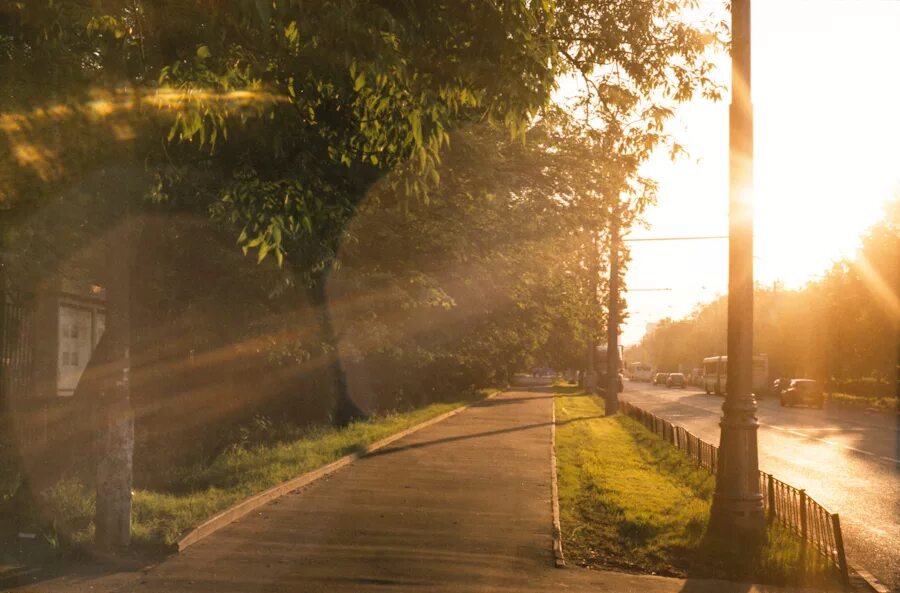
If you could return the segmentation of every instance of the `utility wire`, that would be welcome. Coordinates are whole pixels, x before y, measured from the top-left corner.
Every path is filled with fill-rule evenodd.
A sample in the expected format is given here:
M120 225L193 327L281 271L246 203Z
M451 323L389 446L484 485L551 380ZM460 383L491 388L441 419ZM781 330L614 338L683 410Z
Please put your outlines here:
M718 236L699 236L677 237L650 237L628 238L621 239L622 241L629 242L640 242L663 241L681 241L704 240L711 240L728 239L728 235L720 235Z

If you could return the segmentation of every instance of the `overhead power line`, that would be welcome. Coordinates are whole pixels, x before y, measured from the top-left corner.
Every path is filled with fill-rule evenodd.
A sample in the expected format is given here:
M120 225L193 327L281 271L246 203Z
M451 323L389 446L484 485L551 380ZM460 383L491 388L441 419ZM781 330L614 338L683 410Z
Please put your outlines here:
M623 241L630 242L640 242L663 241L683 241L728 239L728 235L711 235L709 236L699 236L677 237L649 237L627 238L622 239Z

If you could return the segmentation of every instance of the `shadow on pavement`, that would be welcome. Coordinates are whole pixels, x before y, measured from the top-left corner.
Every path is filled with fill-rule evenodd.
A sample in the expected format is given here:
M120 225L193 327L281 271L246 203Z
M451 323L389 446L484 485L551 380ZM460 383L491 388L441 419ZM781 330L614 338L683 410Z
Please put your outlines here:
M396 447L388 447L371 453L366 457L374 457L391 454L453 442L485 437L552 426L553 422L543 422L523 425L510 428L487 431L414 443L407 445ZM557 426L562 426L576 422L605 418L601 415L594 415L568 419L568 420L555 422Z
M703 579L689 579L684 584L678 593L746 593L752 590L762 593L768 589L767 587L756 585L726 581Z
M121 556L104 558L91 555L67 559L59 557L47 559L40 563L22 567L5 573L0 572L0 591L7 591L16 588L24 588L23 591L38 593L52 593L51 590L41 588L41 583L54 579L65 577L73 582L87 582L97 579L114 575L122 575L125 579L130 575L148 571L168 556L160 551L149 551L138 548L124 552Z

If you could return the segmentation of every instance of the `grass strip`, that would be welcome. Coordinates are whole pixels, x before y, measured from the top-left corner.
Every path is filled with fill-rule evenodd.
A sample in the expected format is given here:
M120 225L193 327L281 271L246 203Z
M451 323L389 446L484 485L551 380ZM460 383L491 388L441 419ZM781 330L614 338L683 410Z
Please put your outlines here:
M340 428L321 426L308 430L300 437L290 441L261 444L250 448L232 447L220 455L208 466L194 469L184 482L170 492L139 490L134 491L132 521L132 537L135 544L155 548L172 546L182 534L211 516L254 494L327 464L396 433L483 398L494 390L483 390L469 397L461 397L456 401L431 404L412 411L378 416ZM93 492L77 479L66 479L44 494L45 515L52 518L57 532L65 535L66 542L77 545L92 542L94 530L93 520L94 508Z
M875 409L881 411L892 412L896 411L900 412L900 400L896 397L863 396L837 392L833 392L828 395L829 400L837 403L862 409Z
M558 478L562 529L567 558L572 562L583 566L668 576L716 578L774 584L839 588L831 569L815 553L804 554L799 540L779 525L769 526L765 543L755 548L713 539L707 533L708 516L716 479L698 467L681 452L664 442L633 419L623 416L603 417L603 403L599 398L581 393L574 388L558 387L556 397Z

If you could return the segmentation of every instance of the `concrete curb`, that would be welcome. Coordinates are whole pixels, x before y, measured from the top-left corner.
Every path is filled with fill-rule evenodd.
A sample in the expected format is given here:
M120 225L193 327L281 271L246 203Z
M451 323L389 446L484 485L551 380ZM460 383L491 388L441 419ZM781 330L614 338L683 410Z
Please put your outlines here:
M273 500L332 474L355 461L389 445L396 441L427 427L452 417L468 409L480 402L475 402L457 408L399 432L369 445L354 453L345 456L331 463L301 475L248 498L213 516L190 531L177 541L177 551L180 552ZM497 390L480 401L492 399L504 390Z
M558 493L557 462L555 450L556 444L555 393L552 404L551 425L551 446L550 450L551 472L551 500L553 519L553 526L552 531L554 560L556 568L565 568L566 566L563 550Z
M856 590L860 590L871 591L875 593L890 593L889 588L879 581L879 579L869 572L859 567L851 567L851 573L855 573L855 575L851 574L851 583L855 580L853 576L857 576L863 582L859 583L863 587L852 587Z

